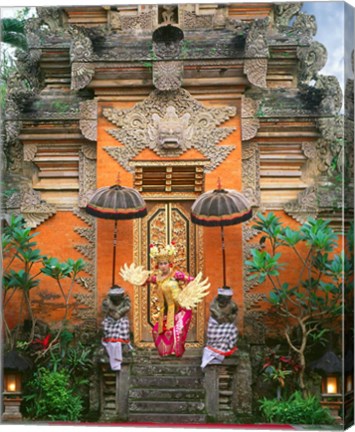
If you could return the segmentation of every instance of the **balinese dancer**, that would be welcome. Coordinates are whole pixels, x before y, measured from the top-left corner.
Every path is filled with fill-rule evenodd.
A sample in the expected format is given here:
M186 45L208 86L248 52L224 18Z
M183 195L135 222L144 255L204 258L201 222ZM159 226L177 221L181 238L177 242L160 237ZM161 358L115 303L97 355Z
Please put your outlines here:
M103 334L102 343L108 353L110 362L111 369L117 371L121 369L122 355L122 344L126 344L129 350L131 349L130 340L130 329L128 315L131 305L129 296L125 293L123 288L115 284L108 293L107 297L103 300L102 309L105 317L102 323L104 336Z
M232 298L233 293L230 287L224 286L226 287L219 288L217 297L213 300L210 306L210 311L211 315L209 319L207 333L207 342L203 352L203 355L201 367L203 368L209 364L217 364L222 363L225 357L233 354L237 349L236 345L238 336L238 330L235 322L236 320L238 308Z
M133 263L129 268L126 263L121 270L121 275L123 279L134 285L143 285L148 283L156 286L158 308L159 314L157 321L153 327L152 334L155 345L160 355L165 356L175 354L175 356L180 357L184 354L187 335L192 316L192 309L196 307L203 297L207 295L209 286L208 279L201 281L202 275L200 272L195 278L173 268L173 264L176 251L174 244L169 244L164 247L159 247L156 245L151 245L150 256L156 263L155 270L151 272L144 270L142 266L135 266Z

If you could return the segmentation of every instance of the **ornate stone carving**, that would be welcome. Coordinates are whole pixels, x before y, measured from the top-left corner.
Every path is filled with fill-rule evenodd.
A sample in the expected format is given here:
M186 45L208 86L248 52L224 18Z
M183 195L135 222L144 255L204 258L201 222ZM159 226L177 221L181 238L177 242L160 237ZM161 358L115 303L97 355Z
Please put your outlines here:
M41 199L40 193L34 190L28 185L22 185L19 191L16 191L6 203L5 208L12 211L14 213L18 213L22 214L26 222L26 227L35 228L50 217L56 213L56 207Z
M158 59L162 59L166 60L179 58L181 50L183 43L184 35L181 29L174 25L169 24L158 27L154 32L152 37L153 41L153 50L154 54Z
M166 151L157 143L159 118L167 120L170 116L183 121L188 130L189 142L184 145L199 150L210 162L206 167L206 171L212 171L221 163L234 148L232 145L216 146L220 141L228 136L235 128L229 127L218 128L216 127L236 114L235 107L227 106L215 108L206 108L194 99L186 90L181 89L174 92L168 91L164 92L154 91L142 102L127 110L107 108L103 110L103 116L121 129L108 130L108 132L124 145L124 147L104 147L106 151L127 170L132 172L132 167L127 163L145 148L150 148L159 155L167 155ZM168 155L181 154L181 149L177 149L174 153L170 148Z
M81 131L86 138L92 141L97 141L97 127L98 109L97 100L93 99L95 100L91 100L85 101L80 103L80 121L79 125Z
M162 15L163 23L167 24L170 23L175 23L174 16L177 10L177 6L173 5L164 5Z
M183 78L183 62L175 61L167 61L163 62L153 62L153 85L159 90L163 91L176 90L181 87Z
M322 114L336 114L340 111L342 104L342 91L338 79L334 76L329 76L319 75L316 81L315 88L321 90L323 96L319 106L319 109Z
M300 61L299 66L299 81L303 83L307 83L316 77L318 73L325 65L327 61L327 51L325 47L320 42L314 41L310 46L306 47L298 47L297 51L297 55Z
M108 21L111 29L114 30L122 30L122 28L121 17L120 12L110 10L109 12L108 10Z
M259 151L257 143L242 143L242 164L243 194L247 197L250 202L252 206L259 206L260 202L260 172Z
M183 29L190 29L192 30L213 28L214 21L213 17L215 16L213 14L199 15L192 11L186 10L182 10L180 13L180 24Z
M300 2L296 2L294 3L283 3L275 4L274 7L274 13L276 26L288 27L291 19L300 12L300 11L302 7L302 3Z
M155 8L147 12L139 13L135 15L120 15L121 27L123 31L132 30L152 30L153 28L156 15Z
M78 204L80 208L86 207L86 205L96 189L96 146L92 145L83 145L81 150L79 152L79 191Z
M73 25L69 27L69 34L71 35L70 58L72 65L72 69L71 74L72 78L71 83L71 88L74 90L79 90L85 88L90 82L95 72L95 67L93 63L93 45L91 40L85 32L84 28Z
M242 141L246 141L250 140L256 136L258 129L260 125L259 119L255 116L259 106L260 101L249 98L243 96L242 99Z
M24 145L24 161L33 161L34 158L37 152L37 145L35 144Z

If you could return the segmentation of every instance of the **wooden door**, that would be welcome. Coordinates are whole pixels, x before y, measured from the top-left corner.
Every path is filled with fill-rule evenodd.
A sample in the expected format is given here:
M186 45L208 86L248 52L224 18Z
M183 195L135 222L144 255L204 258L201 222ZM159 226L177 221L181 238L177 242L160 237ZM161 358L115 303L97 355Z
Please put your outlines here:
M147 202L148 214L143 220L137 221L135 226L137 243L140 245L135 255L135 261L150 270L153 264L149 256L150 244L166 244L173 241L177 250L177 255L174 262L175 268L195 276L202 267L202 242L201 229L192 223L190 219L190 212L191 202L187 201L173 202ZM157 296L153 286L135 287L134 318L134 338L136 346L152 346L151 330L157 318L158 313L157 306ZM193 347L202 346L204 333L204 308L202 302L195 312L189 331L187 347Z

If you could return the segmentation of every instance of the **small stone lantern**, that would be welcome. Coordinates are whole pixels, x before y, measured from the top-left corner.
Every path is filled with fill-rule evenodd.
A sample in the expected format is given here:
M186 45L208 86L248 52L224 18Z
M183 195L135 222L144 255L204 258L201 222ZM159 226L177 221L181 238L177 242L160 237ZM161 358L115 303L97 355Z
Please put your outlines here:
M322 389L321 398L322 396L321 404L329 409L332 415L337 421L342 420L339 414L342 407L342 382L341 378L342 374L342 363L338 356L332 351L327 351L321 358L311 363L310 367L315 370L320 372L322 376Z
M23 357L16 351L11 351L4 354L3 365L3 401L4 409L1 417L2 421L19 421L23 419L20 411L20 407L22 400L22 373L31 367L30 361Z

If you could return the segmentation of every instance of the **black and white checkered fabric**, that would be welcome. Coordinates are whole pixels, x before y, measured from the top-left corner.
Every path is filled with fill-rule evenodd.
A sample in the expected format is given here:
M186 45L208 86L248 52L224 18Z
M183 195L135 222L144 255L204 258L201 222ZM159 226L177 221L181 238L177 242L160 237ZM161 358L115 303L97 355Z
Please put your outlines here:
M207 341L206 345L217 349L226 352L230 350L236 346L238 335L238 331L236 325L233 323L225 323L219 324L214 318L210 317L208 324L207 335Z
M130 338L130 332L129 321L127 317L120 318L119 320L115 320L110 317L106 317L102 323L104 334L104 338L119 338L127 340L131 339Z

